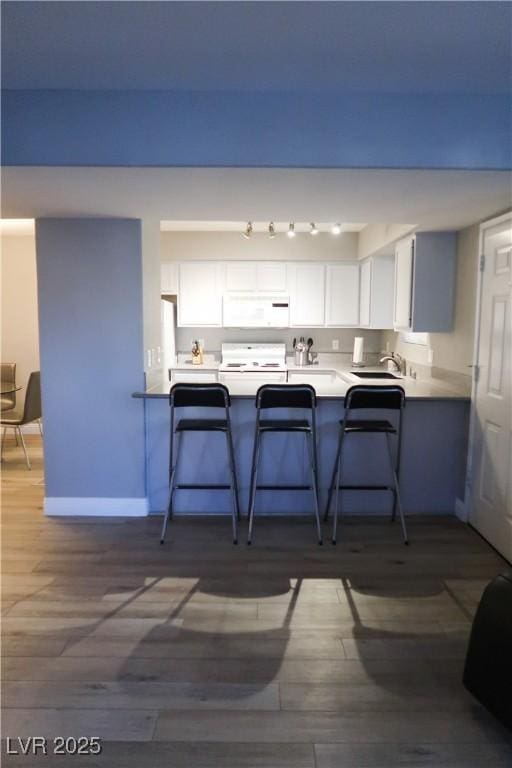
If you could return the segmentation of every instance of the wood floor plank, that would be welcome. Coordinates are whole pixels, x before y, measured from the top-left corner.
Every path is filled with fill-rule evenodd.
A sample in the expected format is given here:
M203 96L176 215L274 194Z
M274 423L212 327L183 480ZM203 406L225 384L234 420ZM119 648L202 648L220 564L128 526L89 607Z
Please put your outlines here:
M508 768L512 763L512 745L489 742L445 743L400 742L383 744L315 744L315 751L317 768L391 768L483 768Z
M38 735L48 737L63 736L96 736L103 740L142 741L152 740L157 714L148 710L135 711L90 709L20 708L6 708L3 712L2 724L4 738L10 735L24 737Z
M39 683L18 681L14 683L5 682L2 691L3 707L27 709L37 708L96 709L155 710L173 708L179 709L266 710L279 710L278 684L272 683L262 686L238 684L211 684L140 682L101 682Z
M211 743L177 742L170 744L163 742L128 742L104 741L102 747L102 753L97 757L73 756L72 768L140 768L145 765L151 768L316 768L313 744L297 743L250 744L238 742ZM33 759L28 759L22 756L7 758L4 763L10 768L63 768L62 757L49 755Z
M315 742L381 743L402 741L436 743L444 742L463 743L504 739L504 733L485 717L476 717L473 712L469 718L466 713L453 712L449 714L432 712L409 712L406 717L401 712L374 712L347 714L342 715L335 712L295 712L283 711L271 713L259 712L257 719L249 712L233 712L228 719L221 711L203 711L192 714L175 710L160 712L154 736L155 740L174 741L186 740L209 741L226 741L233 729L243 741L268 742L281 741L285 738L291 742L303 740Z

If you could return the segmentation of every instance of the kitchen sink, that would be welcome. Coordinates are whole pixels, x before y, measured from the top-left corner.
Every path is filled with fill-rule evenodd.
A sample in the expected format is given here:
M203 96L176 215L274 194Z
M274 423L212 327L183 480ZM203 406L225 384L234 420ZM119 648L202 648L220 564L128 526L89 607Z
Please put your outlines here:
M351 374L364 379L400 379L401 377L389 372L379 372L371 371L373 372L365 371L351 371Z

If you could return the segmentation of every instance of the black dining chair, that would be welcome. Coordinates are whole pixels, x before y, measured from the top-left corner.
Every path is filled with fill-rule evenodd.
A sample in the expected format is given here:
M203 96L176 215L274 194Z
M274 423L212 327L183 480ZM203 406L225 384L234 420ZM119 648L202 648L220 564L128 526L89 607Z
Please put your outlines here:
M305 384L297 385L274 385L268 384L260 387L257 392L255 401L256 411L256 421L251 476L249 506L249 527L247 544L251 545L255 513L256 494L258 490L313 490L314 511L317 529L318 543L322 545L322 533L319 512L318 489L318 470L316 440L316 422L315 418L316 402L316 394L313 387ZM258 484L258 473L260 462L263 436L277 433L293 433L305 436L308 448L311 479L308 485L278 485ZM262 419L261 412L274 409L286 409L301 410L310 419Z
M216 383L177 383L170 390L169 400L171 412L170 417L169 480L169 490L168 503L162 527L160 543L164 544L168 522L173 517L173 498L176 490L185 489L231 490L233 504L232 523L233 543L237 544L238 538L237 525L240 515L238 487L230 415L230 395L226 386ZM177 477L180 447L184 434L193 432L217 432L225 435L230 476L230 484L181 484L177 482ZM176 410L188 408L219 409L224 410L224 418L176 418Z
M332 543L336 545L338 518L341 514L341 492L362 490L369 491L392 491L393 498L392 520L395 520L398 508L405 545L409 543L400 494L399 481L403 411L405 404L405 393L402 387L393 385L387 386L356 385L350 388L345 395L345 407L344 418L340 422L340 427L337 451L330 484L324 520L328 520L333 494L335 499L335 505L332 538ZM352 485L343 480L343 450L348 437L363 434L382 435L385 439L393 480L393 484L380 484ZM352 411L383 411L392 419L392 414L396 414L395 424L385 418L365 418L355 419L351 418ZM397 445L394 458L389 436L395 436Z

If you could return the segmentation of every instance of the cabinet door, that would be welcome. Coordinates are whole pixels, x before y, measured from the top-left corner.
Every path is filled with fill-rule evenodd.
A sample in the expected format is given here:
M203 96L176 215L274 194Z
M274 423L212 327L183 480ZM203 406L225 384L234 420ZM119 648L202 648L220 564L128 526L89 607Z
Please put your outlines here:
M161 262L161 294L176 294L178 290L178 266L176 262Z
M368 259L361 264L360 273L360 327L370 327L371 313L370 307L371 303L371 280L372 264L370 259Z
M223 265L218 262L186 262L179 265L178 326L220 326L222 315L222 275Z
M324 325L325 317L325 267L321 264L303 263L288 264L289 273L290 301L290 326L310 328Z
M412 288L414 261L413 239L407 239L397 244L395 254L395 296L394 319L394 328L397 330L409 330L411 326L412 316Z
M259 263L257 266L257 290L264 292L287 292L287 286L286 263L282 262L270 263Z
M326 283L326 326L341 327L345 326L354 327L359 327L359 263L342 263L327 266Z
M226 291L253 291L257 289L257 266L255 262L226 262Z

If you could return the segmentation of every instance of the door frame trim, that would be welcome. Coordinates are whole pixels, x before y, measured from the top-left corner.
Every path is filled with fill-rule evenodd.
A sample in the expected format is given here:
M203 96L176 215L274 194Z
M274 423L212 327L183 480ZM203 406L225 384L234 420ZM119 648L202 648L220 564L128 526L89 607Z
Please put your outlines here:
M482 302L483 272L480 268L480 258L483 253L484 238L486 230L512 219L512 209L507 212L481 223L480 227L477 260L477 285L472 365L474 366L479 364L479 350ZM472 374L469 434L466 468L464 503L464 521L469 523L472 510L472 495L471 491L473 464L473 450L475 438L476 416L476 401L477 381L474 374L475 369L473 366Z

